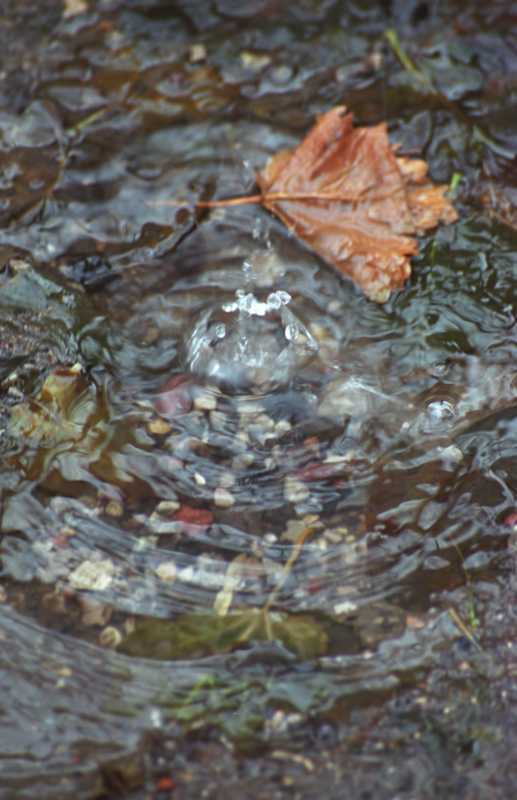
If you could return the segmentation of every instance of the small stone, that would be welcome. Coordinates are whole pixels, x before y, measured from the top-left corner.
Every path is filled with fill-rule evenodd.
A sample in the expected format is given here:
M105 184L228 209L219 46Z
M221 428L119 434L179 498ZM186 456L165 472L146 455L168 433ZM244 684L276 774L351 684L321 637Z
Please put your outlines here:
M205 477L199 473L195 472L197 473L194 473L194 480L197 485L201 487L205 486L207 482Z
M293 477L287 476L284 482L284 495L287 501L294 504L299 503L307 499L310 495L310 491L305 484Z
M201 393L194 398L193 405L196 410L210 412L215 410L217 405L217 401L216 397L212 394L206 393Z
M176 521L169 519L165 519L154 513L149 517L148 526L155 536L158 536L177 532L178 526Z
M350 451L345 455L337 453L329 453L324 459L323 463L327 464L331 464L346 463L353 459L354 455L355 455L353 451Z
M343 306L342 301L334 299L330 301L327 308L329 313L338 315L343 312Z
M109 516L117 518L122 516L124 510L122 504L118 501L112 500L107 503L105 509L105 513Z
M189 59L191 63L198 63L202 61L206 60L207 54L206 48L204 44L200 43L195 43L189 46Z
M458 446L454 445L449 445L449 446L438 448L438 452L444 464L449 464L456 465L462 462L464 458L464 455L462 451Z
M275 422L269 415L265 414L261 414L257 416L255 421L257 425L260 425L265 431L272 430L275 426Z
M235 499L232 493L225 488L220 486L215 489L214 496L214 503L217 507L222 508L229 508L235 504Z
M60 536L67 539L73 536L77 535L77 530L67 525L66 525L61 528L60 527L59 534Z
M156 569L156 573L162 581L171 582L175 580L177 573L177 569L176 564L172 561L170 561L161 563Z
M160 501L156 507L155 512L161 516L167 516L171 515L177 511L180 507L180 503L176 500L164 500Z
M354 613L357 609L357 605L353 602L349 600L346 600L339 603L334 606L334 612L336 615L349 614Z
M246 50L241 52L240 56L243 67L256 71L260 71L271 63L271 57L266 54L261 54Z
M64 0L64 5L63 14L64 18L69 18L74 16L80 14L84 13L88 11L88 3L84 0Z
M69 579L70 584L76 589L103 591L111 584L114 571L114 566L112 560L107 559L98 561L86 560L81 564L70 574Z
M122 635L118 629L113 626L108 626L100 633L99 638L99 644L104 647L111 648L115 648L121 644L123 639Z
M288 420L282 419L276 423L275 428L277 435L281 435L289 431L293 428L291 424Z
M163 435L169 433L172 429L172 424L161 418L157 418L152 420L147 424L147 428L150 433L154 435Z

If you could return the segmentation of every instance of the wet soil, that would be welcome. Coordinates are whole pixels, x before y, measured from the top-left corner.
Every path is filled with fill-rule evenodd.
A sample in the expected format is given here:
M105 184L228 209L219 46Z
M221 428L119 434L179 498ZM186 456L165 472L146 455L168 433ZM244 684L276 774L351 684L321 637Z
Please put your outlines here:
M11 798L313 798L511 798L515 795L517 582L515 117L517 17L510 3L470 3L252 0L24 2L0 8L0 532L0 797ZM274 152L299 142L319 113L340 102L352 109L360 125L385 120L402 153L426 158L434 181L448 183L460 220L421 239L410 282L384 306L375 306L261 209L250 207L196 211L193 202L254 191L254 174Z

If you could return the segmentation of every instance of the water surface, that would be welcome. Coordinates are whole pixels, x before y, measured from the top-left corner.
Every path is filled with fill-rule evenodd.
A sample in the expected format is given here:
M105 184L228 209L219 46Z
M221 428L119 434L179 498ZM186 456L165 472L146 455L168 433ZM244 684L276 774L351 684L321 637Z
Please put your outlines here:
M338 748L335 764L359 750L353 786L388 797L389 783L374 785L364 765L375 750L374 719L382 745L401 737L396 773L402 781L415 724L423 736L422 708L438 727L448 702L456 738L478 748L465 769L477 787L494 780L491 741L505 723L512 669L507 650L514 568L516 376L513 83L515 37L503 6L484 12L464 4L395 4L390 13L359 3L247 3L245 11L221 0L211 3L91 3L88 13L61 19L55 29L42 30L36 51L39 74L18 105L6 95L0 116L2 468L2 563L0 771L3 785L20 797L99 797L155 784L154 748L213 731L238 752L296 751L315 758L322 747ZM402 152L426 157L435 181L462 178L454 194L461 221L423 238L408 287L383 306L375 306L257 206L195 212L193 202L253 191L255 173L276 150L297 143L321 111L344 101L363 125L386 119ZM463 765L446 746L428 762L431 745L424 735L401 796L413 797L421 775L455 793L454 771L444 780L444 763ZM452 698L472 695L497 673L499 706L490 695L473 721ZM393 26L419 69L400 64L383 33ZM179 789L195 797L195 780L184 778ZM328 733L323 745L313 738L320 729Z

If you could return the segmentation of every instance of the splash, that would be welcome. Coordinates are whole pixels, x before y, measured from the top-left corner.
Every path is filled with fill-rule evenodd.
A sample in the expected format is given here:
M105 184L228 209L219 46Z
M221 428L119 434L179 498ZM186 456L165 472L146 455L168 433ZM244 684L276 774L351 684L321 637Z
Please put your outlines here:
M253 293L240 289L236 293L235 300L224 303L221 307L207 310L198 321L188 341L186 361L190 370L231 391L250 391L258 393L287 383L301 367L318 353L318 344L307 328L287 306L293 300L288 292L280 290L272 292L263 301Z

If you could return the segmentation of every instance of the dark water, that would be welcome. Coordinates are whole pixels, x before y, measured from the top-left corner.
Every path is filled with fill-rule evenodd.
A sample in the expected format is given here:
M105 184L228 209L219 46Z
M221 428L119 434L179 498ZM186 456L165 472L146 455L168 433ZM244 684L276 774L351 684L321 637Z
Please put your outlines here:
M316 758L322 747L335 748L334 763L350 762L350 797L480 796L510 796L511 775L503 768L516 741L510 704L516 667L512 652L517 473L515 275L515 19L505 2L485 10L466 3L218 2L90 2L89 12L62 20L52 6L35 23L25 3L12 15L5 48L21 71L5 74L0 130L2 472L0 667L0 773L5 797L98 797L156 787L156 773L170 768L165 755L156 768L154 750L212 731L238 753L290 751ZM434 180L449 183L453 177L460 221L423 239L410 283L385 306L373 305L262 210L253 206L195 213L193 201L248 193L269 155L300 140L317 114L344 101L363 125L386 119L402 152L427 158ZM413 62L400 63L384 34L392 27ZM194 778L177 778L184 796L200 796ZM303 797L317 791L307 778L298 780ZM15 37L31 46L22 60ZM342 782L321 777L342 796Z

